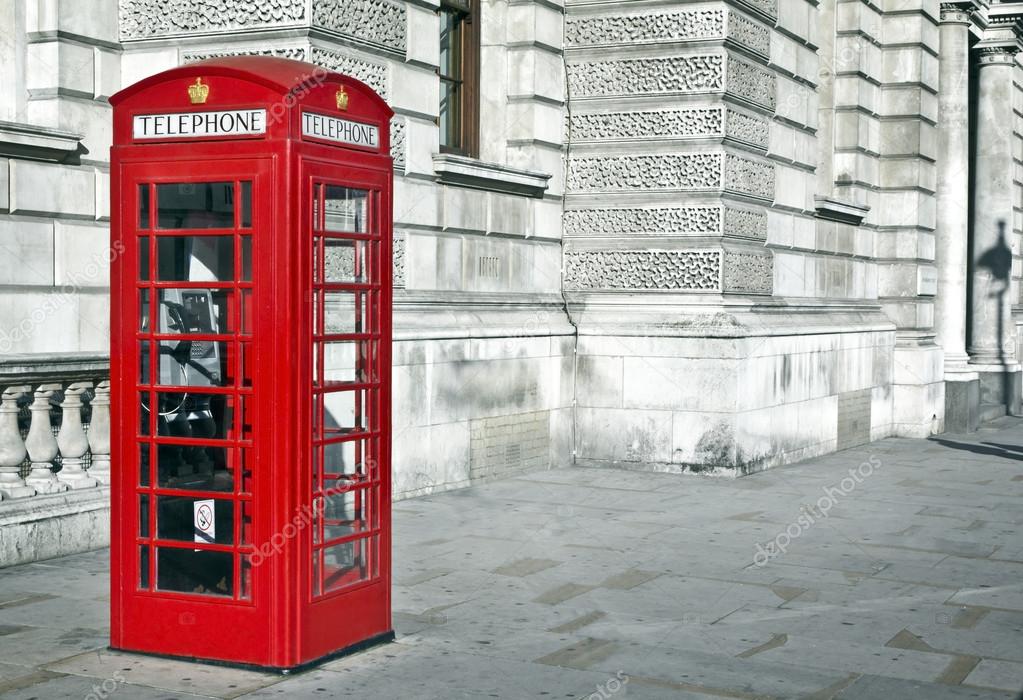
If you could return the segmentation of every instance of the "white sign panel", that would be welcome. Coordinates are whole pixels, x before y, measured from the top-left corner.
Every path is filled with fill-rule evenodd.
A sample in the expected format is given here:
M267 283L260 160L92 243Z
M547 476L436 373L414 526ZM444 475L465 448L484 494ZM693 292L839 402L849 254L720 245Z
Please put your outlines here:
M265 109L245 109L241 110L135 115L133 119L133 135L135 139L174 138L188 138L218 136L258 135L266 133L267 125L267 114Z
M216 533L214 512L215 502L213 499L207 499L205 500L198 500L193 502L194 531L194 542L211 543L215 543Z
M379 130L377 126L326 115L322 115L309 112L302 112L302 132L303 136L318 138L346 144L375 148L379 148Z

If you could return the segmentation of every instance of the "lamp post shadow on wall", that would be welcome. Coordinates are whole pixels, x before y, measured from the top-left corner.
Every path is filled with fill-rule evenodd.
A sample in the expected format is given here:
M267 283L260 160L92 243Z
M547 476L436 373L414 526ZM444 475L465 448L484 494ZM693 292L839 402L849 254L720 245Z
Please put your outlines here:
M1014 383L1009 371L1009 362L1006 356L1005 323L1005 311L1006 297L1011 287L1012 251L1006 241L1006 220L998 220L998 241L977 259L976 266L989 272L992 282L987 296L996 300L997 346L997 360L1001 368L1001 401L1005 404L1007 413L1012 414L1015 402L1012 393Z

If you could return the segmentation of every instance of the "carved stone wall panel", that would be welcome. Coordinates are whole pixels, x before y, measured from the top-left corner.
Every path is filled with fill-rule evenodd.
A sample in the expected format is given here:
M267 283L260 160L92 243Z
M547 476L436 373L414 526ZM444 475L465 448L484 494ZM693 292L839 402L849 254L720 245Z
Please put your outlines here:
M730 11L728 17L727 35L729 39L746 46L765 56L770 56L771 33L768 28L741 15Z
M406 241L403 233L394 232L392 242L392 264L393 284L395 287L404 288L406 284Z
M729 109L726 118L726 133L731 138L751 144L764 149L768 148L770 136L770 126L765 120L752 117Z
M725 157L724 180L724 188L772 201L775 195L775 171L773 165L763 163L731 154Z
M656 94L692 94L728 92L769 110L774 110L776 102L776 77L773 72L738 59L717 54L655 58L643 58L585 62L569 64L569 84L571 99Z
M712 40L728 38L766 56L770 54L770 29L732 11L726 12L722 7L693 9L622 15L606 15L595 17L567 17L565 26L566 48L571 48Z
M567 189L576 192L645 191L654 190L703 190L721 187L723 154L717 153L691 153L687 154L675 154L573 158L569 164Z
M568 251L565 255L565 288L569 290L653 290L676 291L720 291L722 252L717 250L629 251L611 251Z
M389 50L404 54L406 49L406 9L403 3L386 0L345 0L341 2L322 0L314 0L313 5L313 26L325 29Z
M119 29L121 39L126 41L141 39L251 29L273 28L300 25L308 21L305 0L265 0L258 2L243 0L119 0Z
M759 253L732 251L725 251L723 263L723 292L730 292L769 295L773 293L773 257L768 253Z
M746 99L753 103L771 110L776 108L776 77L774 73L749 63L731 57L727 63L727 92Z
M719 138L725 136L766 150L769 143L769 126L767 121L729 110L722 106L673 109L591 113L573 113L570 118L570 135L572 142L631 140L655 138L687 139L692 138Z
M269 49L242 49L199 51L181 51L180 56L180 63L184 64L214 58L255 55L262 56L272 56L304 61L307 57L307 51L305 47L278 47Z
M390 125L390 152L391 156L394 161L394 168L396 172L403 172L405 164L405 152L406 120L398 115L392 118Z
M370 62L340 51L318 47L312 47L312 62L325 68L351 76L365 83L381 95L385 100L388 96L388 89L387 70L386 65Z
M688 206L684 207L652 208L607 208L566 211L563 219L565 236L670 235L719 235L722 225L722 206Z
M583 97L623 96L641 94L686 94L722 91L725 85L725 56L718 54L657 58L626 59L569 64L568 68L570 93L573 99Z
M722 38L725 33L725 13L723 9L692 9L688 10L629 15L589 17L566 17L565 34L566 47L613 45Z
M724 107L700 107L681 109L581 114L577 113L571 115L571 137L573 141L636 139L656 137L682 138L724 136Z
M759 240L767 240L767 213L744 209L725 208L724 215L723 232L725 236L732 237L751 238Z

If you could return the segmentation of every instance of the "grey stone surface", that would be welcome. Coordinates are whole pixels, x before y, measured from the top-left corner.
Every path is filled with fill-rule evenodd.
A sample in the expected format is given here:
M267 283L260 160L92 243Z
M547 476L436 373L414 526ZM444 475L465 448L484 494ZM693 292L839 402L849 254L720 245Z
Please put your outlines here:
M393 607L398 641L288 677L106 651L106 554L103 550L2 570L0 582L0 697L25 698L84 698L95 685L114 678L119 697L474 698L592 697L616 681L614 698L813 698L833 700L1012 700L1023 685L1023 553L1018 543L1023 532L1023 420L1005 419L970 438L892 439L736 480L582 468L553 470L400 502L395 507ZM766 561L755 556L771 542L777 547Z

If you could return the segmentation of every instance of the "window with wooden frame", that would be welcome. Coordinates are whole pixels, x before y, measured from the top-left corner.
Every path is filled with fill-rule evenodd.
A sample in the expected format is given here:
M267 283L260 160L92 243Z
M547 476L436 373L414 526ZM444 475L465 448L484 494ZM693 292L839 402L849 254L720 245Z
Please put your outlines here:
M440 152L477 157L479 152L479 57L480 35L479 0L441 0L440 15L440 59L438 72L440 79L440 99L438 123L440 130Z

